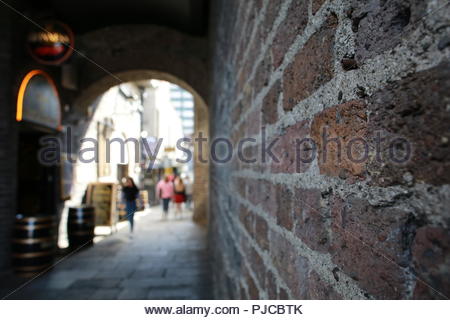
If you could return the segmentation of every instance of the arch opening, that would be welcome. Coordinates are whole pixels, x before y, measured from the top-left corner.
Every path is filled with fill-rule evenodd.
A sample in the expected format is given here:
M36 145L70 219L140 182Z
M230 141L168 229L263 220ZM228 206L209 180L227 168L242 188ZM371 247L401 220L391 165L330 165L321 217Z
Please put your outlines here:
M198 136L200 132L205 137L209 136L208 109L204 99L186 82L168 73L149 70L132 70L114 74L122 82L118 86L116 78L110 76L106 76L93 83L76 98L72 108L86 120L82 121L74 121L68 125L85 137L92 136L93 132L98 136L98 131L102 130L104 134L102 138L98 140L100 150L107 142L112 146L112 141L120 136L126 141L133 138L125 134L126 126L117 132L107 132L109 124L100 124L95 115L100 105L106 103L112 105L116 103L112 99L121 91L120 86L124 84L132 84L141 89L151 85L151 81L165 82L180 88L192 95L193 111L193 128L191 138ZM74 181L72 199L66 202L60 228L64 229L69 206L82 202L86 195L86 191L93 175L98 182L109 182L111 176L117 176L119 181L121 177L128 176L144 180L144 174L136 174L136 172L143 172L149 169L135 166L131 173L125 163L135 157L135 153L130 151L130 145L126 143L125 159L108 159L116 164L117 168L111 169L109 164L106 169L98 166L94 175L91 169L90 179ZM192 174L193 220L202 225L207 225L209 203L208 199L209 187L209 164L198 161L198 147L192 143ZM149 200L150 204L156 205L155 195L150 192ZM99 162L106 161L105 155L98 154ZM63 246L67 244L63 235L59 243ZM109 111L105 109L102 116L107 116ZM202 153L207 154L207 149L203 148ZM154 184L146 188L154 188ZM140 151L146 151L144 146ZM163 164L159 163L159 170ZM171 146L166 147L174 147L175 142ZM81 145L74 149L80 149ZM113 148L109 150L115 153ZM108 177L102 179L102 175ZM144 185L142 180L140 186ZM142 135L141 131L138 135Z

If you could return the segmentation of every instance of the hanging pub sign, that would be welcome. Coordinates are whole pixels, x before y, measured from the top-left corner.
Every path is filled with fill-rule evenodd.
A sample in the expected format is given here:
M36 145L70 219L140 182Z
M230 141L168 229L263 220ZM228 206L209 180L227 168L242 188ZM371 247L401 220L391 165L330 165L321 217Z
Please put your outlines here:
M25 121L40 125L45 127L59 130L61 122L61 111L59 97L55 84L50 76L42 70L32 70L25 76L20 85L17 101L16 120L19 121Z
M28 49L33 58L40 63L48 65L59 65L68 59L72 55L74 44L74 35L70 28L66 25L57 21L49 21L42 24L42 28L35 28L28 33L27 42Z

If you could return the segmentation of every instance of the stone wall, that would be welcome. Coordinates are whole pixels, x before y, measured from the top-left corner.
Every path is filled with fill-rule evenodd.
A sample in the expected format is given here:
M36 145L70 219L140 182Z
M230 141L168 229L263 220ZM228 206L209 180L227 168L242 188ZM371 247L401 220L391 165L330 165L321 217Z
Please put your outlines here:
M236 146L244 138L255 138L246 143L239 161L238 152L228 164L211 164L211 239L215 262L216 295L220 298L366 299L441 298L450 296L449 269L450 260L449 235L450 164L449 139L450 48L448 19L450 8L446 2L427 0L360 1L356 0L259 0L251 1L223 0L215 2L211 14L212 88L210 106L211 138L226 137ZM261 151L274 141L273 156Z
M89 32L78 37L77 47L89 57L89 60L80 55L75 55L72 64L78 67L80 90L86 98L96 99L95 92L100 81L110 87L126 81L117 75L133 71L149 71L167 74L186 83L205 100L209 89L207 69L207 43L205 38L195 37L164 27L153 25L117 25Z

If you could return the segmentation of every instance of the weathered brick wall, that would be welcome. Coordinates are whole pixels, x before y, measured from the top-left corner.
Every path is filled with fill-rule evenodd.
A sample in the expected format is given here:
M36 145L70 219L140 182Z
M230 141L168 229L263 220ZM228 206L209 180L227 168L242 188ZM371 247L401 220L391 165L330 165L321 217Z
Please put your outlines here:
M246 164L235 157L231 163L211 165L211 239L215 262L216 296L223 298L332 298L442 298L450 296L449 270L450 258L449 240L450 158L449 147L450 99L449 24L450 8L445 1L401 0L384 1L372 0L258 0L252 1L222 0L214 4L211 15L211 48L212 52L211 137L228 137L235 144L244 137L254 138L257 143L247 143L243 153L248 158L255 156L258 162ZM262 160L261 147L278 138L273 152L281 161L277 164L269 156ZM412 160L399 164L392 160L391 149L398 158L410 153ZM312 138L316 144L302 143L297 151L295 139ZM409 144L395 143L395 138L405 139ZM261 127L265 127L265 139L261 134Z

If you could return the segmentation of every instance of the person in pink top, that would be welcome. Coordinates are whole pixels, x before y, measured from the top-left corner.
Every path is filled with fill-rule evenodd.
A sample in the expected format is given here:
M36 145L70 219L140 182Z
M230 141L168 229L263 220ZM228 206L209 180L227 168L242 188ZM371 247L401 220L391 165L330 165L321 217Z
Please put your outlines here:
M174 192L174 186L172 181L170 181L169 177L165 175L165 178L159 181L156 187L156 193L158 198L162 199L163 211L166 218L168 214L169 205L170 201L173 196Z

